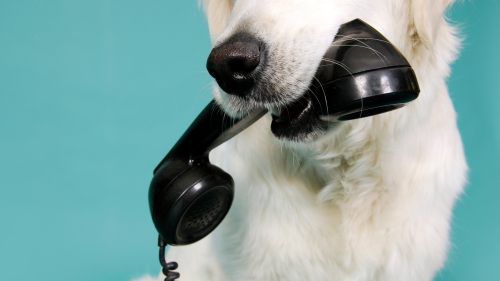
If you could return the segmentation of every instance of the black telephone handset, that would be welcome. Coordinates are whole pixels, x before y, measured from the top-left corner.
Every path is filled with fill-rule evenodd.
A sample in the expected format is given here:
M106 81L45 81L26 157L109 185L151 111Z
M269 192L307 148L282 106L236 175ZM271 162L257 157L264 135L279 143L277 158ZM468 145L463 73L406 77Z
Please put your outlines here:
M187 245L198 241L213 231L220 223L229 211L234 195L234 182L231 176L209 162L208 156L211 150L244 130L268 112L264 109L257 110L242 118L236 119L228 117L218 109L216 104L213 100L200 114L157 167L149 189L149 206L154 224L159 234L160 260L167 281L178 279L180 274L169 271L177 268L177 264L173 262L167 264L164 257L166 245ZM356 19L341 26L332 44L325 54L324 58L315 75L317 79L312 82L311 92L326 98L313 101L313 105L318 115L328 116L330 121L345 121L379 114L400 108L417 98L420 91L416 77L410 65L401 53L383 36L371 26L360 20Z

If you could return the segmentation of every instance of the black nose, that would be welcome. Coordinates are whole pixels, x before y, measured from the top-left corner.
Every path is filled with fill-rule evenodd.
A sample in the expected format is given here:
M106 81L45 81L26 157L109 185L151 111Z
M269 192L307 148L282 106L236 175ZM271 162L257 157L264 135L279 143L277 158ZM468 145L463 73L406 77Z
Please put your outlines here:
M261 48L262 44L254 37L248 34L242 33L234 35L223 43L212 50L208 58L207 67L210 75L214 77L219 85L226 93L243 96L254 86L256 76L259 68L258 67L261 62L261 56L262 52Z

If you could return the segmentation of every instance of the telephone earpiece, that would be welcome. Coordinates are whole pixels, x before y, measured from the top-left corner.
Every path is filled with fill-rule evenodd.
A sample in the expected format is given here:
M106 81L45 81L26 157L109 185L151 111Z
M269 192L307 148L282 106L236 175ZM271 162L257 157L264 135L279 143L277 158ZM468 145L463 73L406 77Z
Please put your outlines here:
M397 48L375 29L360 19L357 19L341 25L331 45L325 54L312 82L312 91L317 98L312 101L320 115L328 116L329 121L346 121L375 115L401 108L418 97L420 91L415 73L406 59Z
M225 116L213 100L200 114L157 167L149 189L149 206L154 224L159 234L160 260L167 281L178 279L179 273L169 271L177 268L176 262L166 263L164 255L166 245L186 245L197 242L213 231L222 221L230 209L234 195L234 182L229 174L209 162L209 154L211 150L241 132L267 113L266 109L257 110L242 118L236 119ZM345 121L375 115L399 108L418 97L419 89L416 77L410 65L396 47L371 26L358 19L342 25L317 72L311 86L313 94L321 98L313 99L313 105L318 115L327 116L332 121Z

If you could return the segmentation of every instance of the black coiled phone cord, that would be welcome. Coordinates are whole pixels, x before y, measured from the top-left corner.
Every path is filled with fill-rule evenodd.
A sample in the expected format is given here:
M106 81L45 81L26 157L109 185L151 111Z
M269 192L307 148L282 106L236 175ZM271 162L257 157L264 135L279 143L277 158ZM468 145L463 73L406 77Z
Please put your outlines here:
M163 240L159 235L158 245L160 248L159 256L160 262L163 268L162 271L163 273L166 277L164 281L172 281L180 277L180 274L177 272L173 272L169 270L174 270L178 268L178 264L175 262L166 263L165 258L165 248L167 244Z

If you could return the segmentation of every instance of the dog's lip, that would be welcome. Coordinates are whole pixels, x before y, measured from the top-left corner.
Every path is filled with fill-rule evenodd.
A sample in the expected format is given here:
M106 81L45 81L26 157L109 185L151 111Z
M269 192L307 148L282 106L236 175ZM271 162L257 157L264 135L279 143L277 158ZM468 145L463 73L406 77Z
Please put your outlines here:
M311 101L308 95L304 95L299 98L291 103L287 104L284 108L279 108L276 110L275 108L271 109L272 116L274 122L280 123L285 122L293 122L293 120L298 119L310 108L312 107Z
M273 121L271 125L273 131L285 131L291 129L295 125L304 117L311 114L313 111L313 106L311 98L312 97L308 94L302 96L298 99L286 105L286 107L282 107L278 109L274 108L270 110L272 114Z

